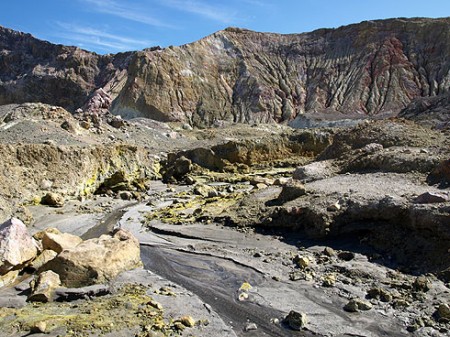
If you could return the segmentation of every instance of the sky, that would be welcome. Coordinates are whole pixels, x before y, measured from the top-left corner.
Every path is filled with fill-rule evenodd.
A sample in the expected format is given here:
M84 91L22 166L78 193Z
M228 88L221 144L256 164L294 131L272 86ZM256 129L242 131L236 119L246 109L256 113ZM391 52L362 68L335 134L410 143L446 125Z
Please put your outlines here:
M255 0L104 0L2 0L0 6L0 25L9 28L29 33L38 38L59 44L72 45L102 54L142 49L154 46L164 47L189 43L230 26L244 28L264 32L287 33L300 33L322 28L333 28L362 21L398 17L443 17L450 16L450 0Z

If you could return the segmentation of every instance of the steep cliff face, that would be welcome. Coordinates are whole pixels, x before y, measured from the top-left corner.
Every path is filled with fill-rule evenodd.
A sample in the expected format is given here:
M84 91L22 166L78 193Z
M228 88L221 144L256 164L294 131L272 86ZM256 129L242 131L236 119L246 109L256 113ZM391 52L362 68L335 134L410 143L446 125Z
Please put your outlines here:
M186 121L196 125L209 125L221 120L237 122L277 122L288 121L303 113L343 113L347 115L374 115L382 113L397 113L416 98L440 95L450 91L450 18L436 19L396 19L364 22L335 29L322 29L310 33L285 35L256 32L234 28L228 28L191 44L163 49L151 49L134 53L111 56L98 56L79 49L52 45L41 41L37 42L28 35L2 30L0 65L0 104L14 101L37 100L58 104L70 109L82 106L94 89L101 87L113 98L112 111L126 117L142 116L162 121ZM70 93L61 96L61 90Z
M61 106L73 111L82 105L96 88L105 86L113 90L111 80L118 81L128 65L128 58L130 53L102 56L82 50L78 48L52 44L48 42L36 39L30 35L0 27L0 104L31 102L41 102Z
M239 122L264 121L285 121L305 112L340 112L348 114L375 114L400 111L413 99L420 96L432 96L448 91L450 84L450 19L395 19L383 21L365 22L332 30L325 29L305 34L284 35L263 33L231 28L224 30L191 44L154 52L140 52L135 55L131 65L127 84L115 103L114 108L117 112L160 119L186 118L195 123L210 123L217 118Z

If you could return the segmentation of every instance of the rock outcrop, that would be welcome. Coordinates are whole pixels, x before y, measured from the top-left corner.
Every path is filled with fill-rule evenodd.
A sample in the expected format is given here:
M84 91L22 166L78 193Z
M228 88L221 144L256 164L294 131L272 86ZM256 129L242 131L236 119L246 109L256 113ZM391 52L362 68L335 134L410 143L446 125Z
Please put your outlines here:
M354 237L361 243L366 243L382 252L388 252L390 258L401 264L411 264L411 270L436 273L444 280L448 280L450 237L448 226L449 198L447 186L450 139L441 131L424 128L409 121L389 120L366 122L351 129L341 130L334 135L332 143L318 156L318 160L296 169L293 174L293 179L305 183L304 189L297 188L292 196L283 197L292 182L285 185L281 193L273 186L243 197L227 209L224 215L225 223L240 226L253 226L289 228L315 239Z
M149 180L158 175L154 152L150 148L154 142L166 143L165 129L154 128L143 126L130 126L128 130L114 128L106 123L100 128L93 128L76 133L69 132L60 125L65 121L77 125L85 120L79 121L63 108L42 104L25 104L17 106L1 106L0 111L0 156L2 160L2 170L0 170L0 222L12 216L20 216L25 222L26 218L15 211L20 204L42 204L59 207L71 199L112 190L116 192L123 189L142 191ZM125 132L133 132L135 138L128 142L129 134Z
M201 169L220 172L246 172L251 167L284 166L313 157L322 152L331 142L333 130L293 130L289 128L277 130L267 130L247 128L248 135L239 139L231 139L222 143L208 147L199 147L175 153L169 153L166 161L162 162L162 176L165 181L183 180L191 171ZM222 136L227 136L225 131Z
M141 266L139 241L132 234L124 230L119 229L112 235L103 235L98 238L87 240L72 248L65 249L55 258L42 267L41 271L50 270L58 274L63 285L67 287L79 287L106 282L112 280L121 272Z
M53 190L64 195L79 196L89 195L95 193L105 181L118 172L124 172L130 185L137 189L142 189L146 180L155 173L150 173L153 162L147 150L128 145L114 145L87 147L71 146L57 146L42 144L26 144L18 145L0 144L0 153L4 162L2 178L0 186L4 187L0 193L0 199L4 200L3 207L0 207L0 220L2 215L1 208L5 207L4 211L6 215L11 214L7 206L14 207L18 202L35 203L40 203L44 194L41 194L43 181L51 179ZM32 174L27 173L31 168Z
M363 123L351 129L341 131L336 134L331 145L318 156L320 160L325 160L335 159L340 173L351 172L372 172L376 171L406 173L414 171L427 174L432 171L428 182L445 184L445 164L444 159L448 158L448 150L450 146L450 139L445 133L431 130L408 121L400 120L388 120ZM328 174L333 174L333 170L329 170ZM322 164L327 165L327 160Z
M433 169L430 173L427 178L427 182L431 184L440 184L443 188L445 187L449 187L450 185L450 159L448 159L443 161Z
M244 122L280 122L293 120L306 113L331 115L336 114L353 118L362 115L391 115L397 113L415 99L445 95L449 92L450 74L450 61L442 55L450 55L450 18L432 19L415 18L368 21L335 29L321 29L310 33L282 35L256 32L235 28L227 28L191 44L163 49L154 48L132 53L100 56L77 48L55 45L35 39L30 35L0 28L0 104L30 101L46 102L62 106L73 111L80 106L88 110L109 109L124 117L146 117L161 121L182 121L199 126L217 125L223 121Z

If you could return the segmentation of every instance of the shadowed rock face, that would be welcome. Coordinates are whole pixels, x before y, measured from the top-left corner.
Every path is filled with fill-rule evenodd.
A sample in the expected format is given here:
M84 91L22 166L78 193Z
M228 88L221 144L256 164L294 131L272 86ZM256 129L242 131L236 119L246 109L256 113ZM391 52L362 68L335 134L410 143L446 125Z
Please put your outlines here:
M404 109L400 112L399 116L408 119L412 120L419 124L430 127L433 127L437 129L446 129L450 128L450 91L437 96L427 97L420 97L414 100Z
M397 113L417 97L434 96L448 92L450 81L450 18L437 19L395 19L379 21L369 21L336 29L322 29L310 33L285 35L256 32L234 28L225 29L191 44L163 49L155 48L134 53L100 56L76 48L59 46L36 40L29 35L2 29L0 36L0 79L0 103L23 101L45 101L71 109L82 106L95 89L101 87L113 98L112 111L127 117L141 116L163 121L182 120L198 126L209 125L221 120L240 122L280 122L294 119L299 114L310 112L333 114L338 112L348 115Z
M48 42L39 40L30 35L0 27L0 104L31 102L41 102L61 106L73 111L82 105L97 87L107 87L112 93L114 89L107 83L114 78L116 82L120 77L120 72L126 68L128 64L127 59L131 53L102 56L73 47L52 44Z

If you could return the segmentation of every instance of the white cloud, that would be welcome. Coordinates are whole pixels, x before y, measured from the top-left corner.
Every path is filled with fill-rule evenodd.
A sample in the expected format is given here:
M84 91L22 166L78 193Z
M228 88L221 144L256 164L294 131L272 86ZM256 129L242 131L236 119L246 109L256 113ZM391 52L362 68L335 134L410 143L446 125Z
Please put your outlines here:
M108 33L107 31L91 27L62 22L57 22L57 24L61 29L57 35L68 40L72 43L80 46L95 47L99 49L109 51L113 49L117 51L125 51L145 48L156 44L152 41L135 39L124 36Z
M120 3L114 0L78 0L92 6L91 10L98 12L119 17L125 19L136 22L152 26L164 28L176 28L175 26L171 25L160 20L154 17L146 10L130 4L125 2Z
M187 12L199 15L212 20L227 24L235 23L238 20L237 15L237 11L232 10L228 7L216 5L212 5L207 3L203 1L193 0L164 0L160 2L161 4L175 9L181 11Z

